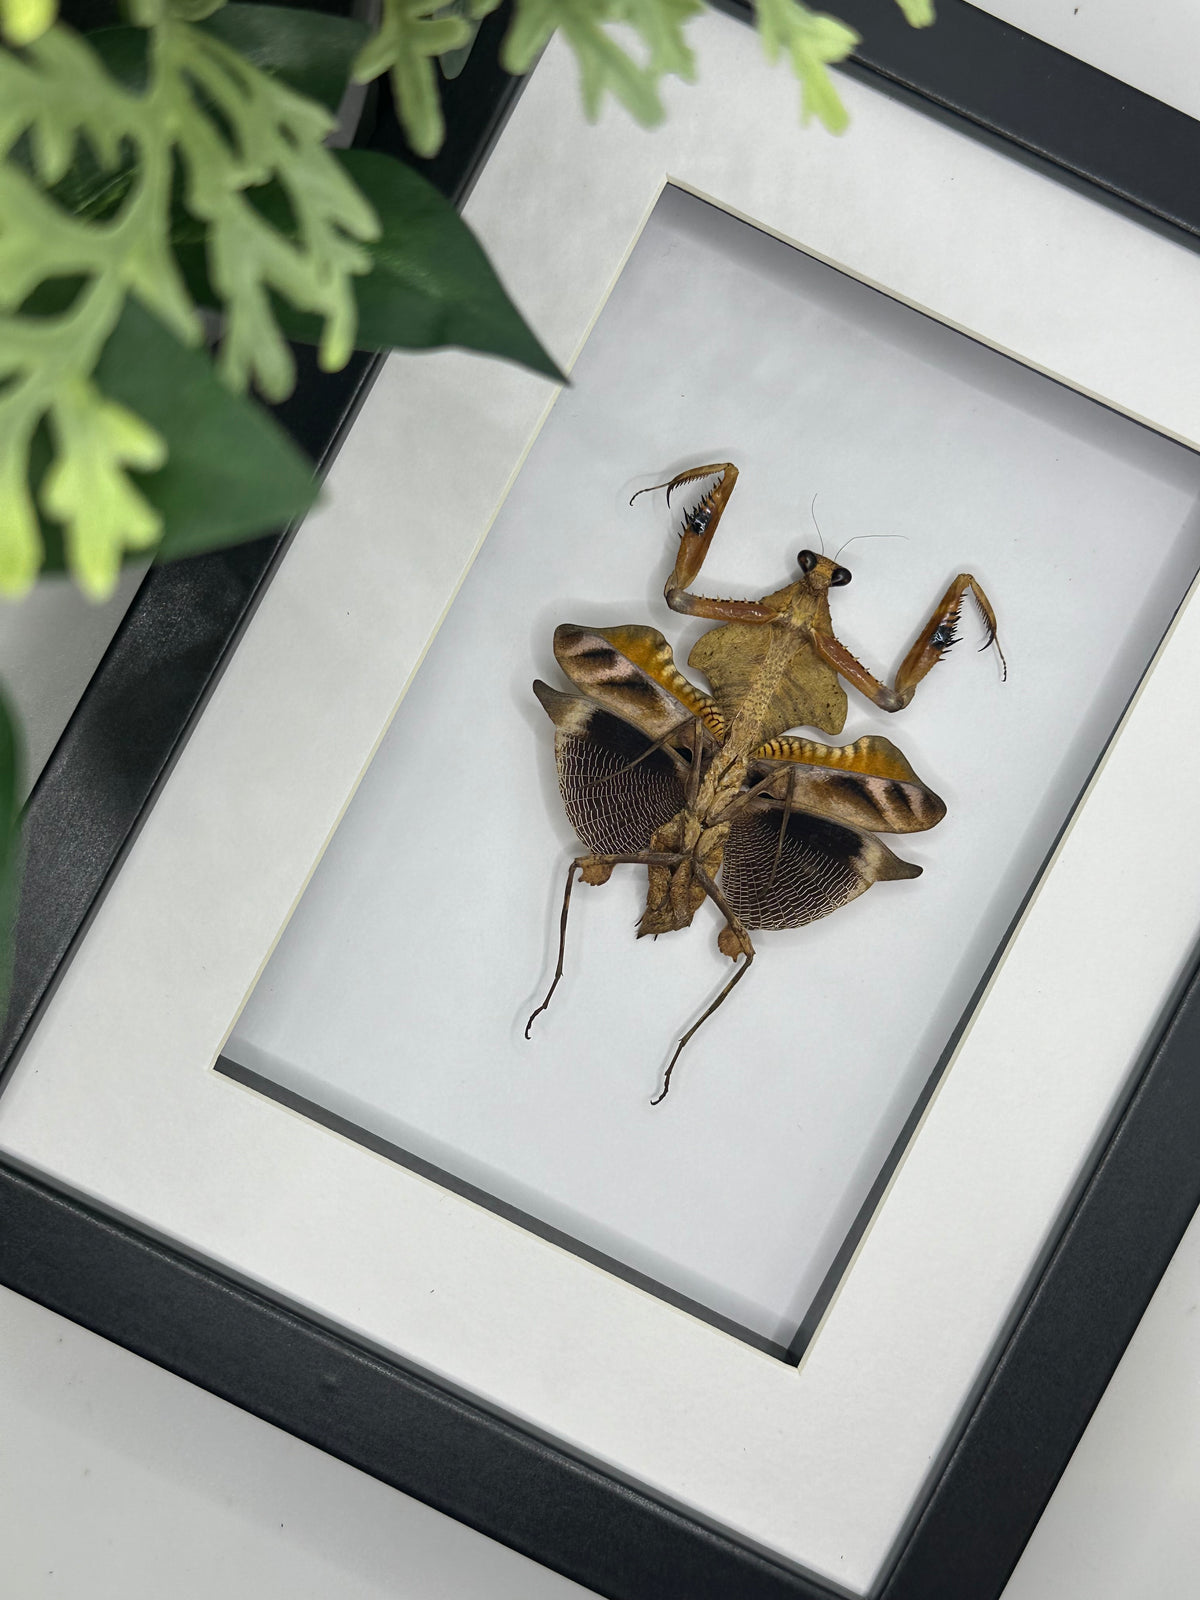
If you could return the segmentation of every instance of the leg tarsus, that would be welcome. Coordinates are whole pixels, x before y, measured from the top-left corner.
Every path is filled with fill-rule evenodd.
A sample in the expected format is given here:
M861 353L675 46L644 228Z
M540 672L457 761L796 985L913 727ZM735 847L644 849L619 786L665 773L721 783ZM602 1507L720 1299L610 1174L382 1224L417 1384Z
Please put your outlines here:
M524 1032L525 1039L529 1041L532 1026L537 1016L547 1010L564 970L565 943L571 895L576 872L582 870L581 859L575 859L570 865L567 877L560 920L560 931L558 957L555 972L550 986L543 1001L528 1018Z
M685 1046L703 1024L721 1005L749 969L754 955L751 953L718 995L701 1016L684 1034L678 1042L665 1073L662 1089L649 1103L653 1106L660 1104L667 1096L673 1071Z
M674 1069L684 1048L703 1024L718 1009L747 972L754 958L755 952L747 930L742 921L733 911L724 895L710 875L697 863L693 863L693 875L728 921L722 936L729 931L739 941L745 960L715 999L679 1040L667 1068L660 1093L651 1099L651 1105L657 1105L666 1097Z
M543 1001L528 1018L524 1032L525 1039L530 1039L532 1026L538 1015L547 1010L564 970L565 944L570 902L575 874L579 872L586 883L599 884L607 881L613 866L618 864L655 865L674 865L685 858L682 854L649 851L636 854L586 855L574 859L569 867L560 920L560 931L558 957L554 977Z

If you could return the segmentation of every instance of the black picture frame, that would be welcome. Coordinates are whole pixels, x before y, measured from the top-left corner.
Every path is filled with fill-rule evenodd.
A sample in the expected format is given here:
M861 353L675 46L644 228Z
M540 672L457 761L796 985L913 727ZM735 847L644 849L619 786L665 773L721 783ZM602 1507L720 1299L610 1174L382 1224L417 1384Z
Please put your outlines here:
M362 1348L144 1233L0 1161L0 1282L615 1600L822 1598L834 1592L678 1512L394 1362ZM874 1600L991 1600L1000 1593L1200 1200L1200 964L1181 993L1027 1299ZM150 572L31 796L12 1004L0 1045L0 1071L10 1070L288 544L286 529L271 538ZM906 28L890 0L840 0L835 9L865 35L852 71L1096 193L1190 246L1200 237L1200 124L958 0L941 0L936 28L917 34ZM494 64L504 14L490 18L464 75L447 87L454 142L425 171L447 194L463 197L516 90ZM324 469L333 457L374 377L376 358L360 354L341 375L319 375L310 363L281 417ZM366 143L404 154L402 136L384 103L367 121Z

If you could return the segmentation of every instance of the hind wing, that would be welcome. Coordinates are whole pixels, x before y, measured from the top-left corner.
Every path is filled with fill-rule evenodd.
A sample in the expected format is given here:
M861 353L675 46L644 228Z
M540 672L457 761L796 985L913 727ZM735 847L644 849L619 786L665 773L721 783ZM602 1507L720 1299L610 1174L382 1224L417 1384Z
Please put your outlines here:
M679 812L685 801L686 761L676 752L658 743L636 726L583 696L560 692L539 681L532 687L556 726L555 751L560 791L568 818L589 850L598 855L633 854L649 849L653 834Z
M734 819L726 845L721 884L729 904L748 928L782 929L804 926L851 902L878 881L917 877L923 869L900 859L871 833L824 817L771 804L750 805Z

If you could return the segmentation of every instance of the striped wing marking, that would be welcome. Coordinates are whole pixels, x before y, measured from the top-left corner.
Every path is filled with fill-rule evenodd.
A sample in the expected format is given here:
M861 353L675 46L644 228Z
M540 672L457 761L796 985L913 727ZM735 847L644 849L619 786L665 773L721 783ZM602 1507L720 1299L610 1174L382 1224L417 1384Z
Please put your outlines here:
M947 814L944 802L917 776L905 757L890 740L873 734L839 748L794 736L773 739L752 752L751 782L761 781L777 769L779 779L767 792L779 803L786 799L790 786L792 806L859 829L893 833L919 832L935 826Z
M594 629L563 623L554 632L554 653L559 664L575 686L599 705L625 719L654 739L659 739L675 728L698 719L706 732L706 744L719 744L725 737L725 722L714 701L695 686L676 668L670 644L658 630L644 625L628 625L606 629Z
M584 697L558 691L538 680L533 689L556 726L555 749L560 791L569 820L588 849L596 854L635 854L648 849L654 832L675 816L685 803L684 783L674 760L637 726Z

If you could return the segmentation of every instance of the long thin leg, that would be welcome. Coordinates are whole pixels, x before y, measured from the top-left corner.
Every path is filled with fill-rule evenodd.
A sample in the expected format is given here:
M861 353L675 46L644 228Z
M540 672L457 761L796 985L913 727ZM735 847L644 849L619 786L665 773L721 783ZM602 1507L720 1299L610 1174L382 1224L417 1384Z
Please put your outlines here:
M571 896L575 875L581 866L580 860L576 859L569 865L560 919L560 932L557 962L552 982L542 1002L528 1018L524 1032L526 1040L530 1039L531 1029L536 1017L547 1009L563 973L564 968L565 944Z
M615 781L632 771L652 755L660 751L670 758L681 778L686 779L690 792L699 764L698 749L700 742L700 725L697 719L687 716L661 737L649 744L642 754L609 773L593 779L592 783L596 786ZM686 727L690 735L692 746L690 763L668 742L678 737Z
M770 873L766 887L768 891L773 886L780 863L788 825L793 809L795 782L795 772L791 769L788 773L786 795Z
M694 812L697 805L702 775L702 726L697 718L692 724L691 759L686 792L686 804L689 810Z
M685 1046L709 1017L718 1009L750 968L755 952L748 933L739 917L732 910L723 894L709 874L697 863L693 862L693 875L726 918L730 928L741 945L745 961L697 1021L680 1038L666 1070L661 1092L650 1101L651 1105L658 1105L667 1095L674 1069Z
M565 943L573 884L577 871L586 874L586 868L609 868L617 864L628 864L673 866L685 859L683 854L672 852L645 852L629 855L581 856L570 862L560 918L560 932L558 954L555 972L551 984L543 1001L528 1018L523 1035L528 1041L535 1018L547 1009L564 971Z
M777 769L770 772L751 787L741 791L719 811L711 815L709 819L711 825L730 821L752 801L764 793L772 793L781 775Z
M983 648L995 644L1006 677L1006 665L998 641L995 613L985 593L972 575L963 573L955 578L941 599L898 670L893 687L889 687L864 667L834 635L814 631L812 637L818 652L835 671L883 710L893 712L906 707L911 701L920 682L957 640L957 629L964 597L970 592L983 618L987 635Z
M697 1021L680 1038L666 1070L662 1088L659 1094L651 1099L650 1105L658 1105L664 1100L669 1090L672 1075L676 1064L685 1046L708 1018L716 1011L748 971L753 959L753 954L746 957L744 965L740 966L726 985Z
M699 572L738 477L738 470L733 463L723 462L695 467L679 474L667 483L651 486L655 489L666 488L669 505L671 492L687 483L717 475L719 481L685 515L676 562L663 590L668 604L675 612L721 621L770 622L776 614L756 601L712 599L690 593L689 589Z

